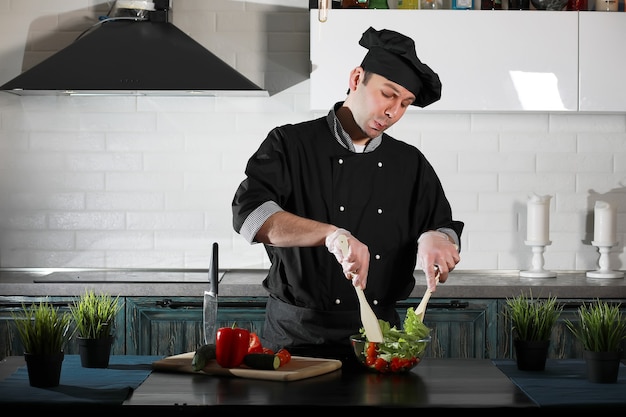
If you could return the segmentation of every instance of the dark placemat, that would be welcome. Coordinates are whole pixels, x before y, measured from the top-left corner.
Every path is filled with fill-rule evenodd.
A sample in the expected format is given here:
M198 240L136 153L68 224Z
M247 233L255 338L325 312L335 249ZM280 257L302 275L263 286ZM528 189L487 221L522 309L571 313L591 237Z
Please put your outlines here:
M605 384L589 382L586 375L586 366L584 360L567 359L563 360L547 359L544 371L518 371L515 360L493 360L494 365L507 376L532 400L541 407L560 406L626 406L626 368L625 364L620 364L618 379L617 383Z
M20 367L11 375L0 382L0 403L21 403L25 404L40 403L70 404L83 403L122 404L139 385L150 375L152 368L152 362L164 358L161 356L111 355L108 368L82 368L79 355L65 355L62 368L59 386L50 388L38 388L30 386L26 366Z

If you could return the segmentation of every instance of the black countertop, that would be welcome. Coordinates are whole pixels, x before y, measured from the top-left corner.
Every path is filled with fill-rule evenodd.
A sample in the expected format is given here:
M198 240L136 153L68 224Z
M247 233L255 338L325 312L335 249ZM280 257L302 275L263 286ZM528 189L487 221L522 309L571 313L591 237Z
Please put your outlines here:
M488 359L427 359L409 373L395 375L374 373L360 369L340 369L321 375L294 381L282 381L240 378L239 377L153 371L115 411L115 415L147 412L150 408L161 415L214 415L221 411L235 416L246 411L257 413L261 411L287 411L298 412L314 410L325 410L358 412L402 410L430 408L530 408L537 409L537 405L530 399L503 373ZM99 404L93 401L86 405L62 403L39 399L35 391L33 400L27 404L19 403L22 413L31 408L47 407L48 412L71 406L75 412L80 406L90 410ZM0 361L0 380L8 377L20 366L24 366L24 358L13 356ZM116 372L116 369L104 370L93 369L90 373L107 372ZM2 407L13 405L10 399L5 399ZM65 384L51 390L64 390Z
M130 406L171 406L183 404L189 407L198 406L215 406L230 407L234 410L242 406L263 406L302 411L309 408L342 409L349 407L351 414L358 409L372 409L389 408L402 409L452 407L469 408L498 407L537 407L515 385L488 360L464 359L427 359L407 374L397 375L381 375L364 371L347 371L342 369L323 375L297 381L280 382L224 377L213 377L155 372L141 385L124 404Z
M617 384L595 384L587 381L582 360L549 360L543 373L516 371L515 361L509 360L427 358L409 373L397 375L372 373L360 368L346 367L317 376L296 380L265 380L230 376L158 371L154 369L130 391L111 400L108 391L116 390L130 382L126 375L136 369L149 370L152 362L162 358L157 356L111 357L111 367L104 369L76 368L77 354L66 357L72 366L64 369L59 387L43 389L25 386L21 389L29 390L27 402L23 394L17 394L17 398L0 395L0 405L3 410L22 414L37 410L49 414L107 410L117 416L154 415L204 416L257 414L261 412L310 412L341 411L366 415L422 413L427 409L477 410L499 416L546 412L553 416L556 411L606 411L610 408L625 410L626 402L622 393L626 381L622 366ZM0 361L0 382L11 377L11 384L28 384L22 356L11 356ZM114 384L120 377L124 382Z
M0 294L7 296L65 296L80 295L87 287L123 296L201 296L208 288L208 269L51 269L45 268L15 269L5 268L0 270ZM450 275L447 282L438 287L432 298L503 298L515 296L531 288L534 296L556 296L560 298L626 298L626 278L588 278L585 271L556 271L556 278L533 278L521 277L518 270L455 270ZM221 296L267 296L266 292L260 284L268 271L259 269L220 270L219 292ZM415 271L416 285L411 296L421 298L426 288L422 271Z

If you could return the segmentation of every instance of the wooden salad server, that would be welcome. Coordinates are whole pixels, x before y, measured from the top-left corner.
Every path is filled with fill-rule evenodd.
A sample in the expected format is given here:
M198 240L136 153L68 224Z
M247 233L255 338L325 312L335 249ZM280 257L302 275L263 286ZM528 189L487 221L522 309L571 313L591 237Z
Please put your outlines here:
M424 317L427 304L429 300L432 293L432 291L428 288L427 288L423 297L421 301L417 307L415 311L416 315L418 315L419 316L421 321L423 322ZM436 265L435 264L436 271L436 275L435 279L437 284L439 281L440 271L438 266Z
M359 300L361 320L365 331L365 335L370 342L383 343L383 335L377 317L369 304L365 296L362 288L358 286L354 286L356 292ZM338 238L340 248L344 257L348 256L349 250L348 242L346 236L340 235Z

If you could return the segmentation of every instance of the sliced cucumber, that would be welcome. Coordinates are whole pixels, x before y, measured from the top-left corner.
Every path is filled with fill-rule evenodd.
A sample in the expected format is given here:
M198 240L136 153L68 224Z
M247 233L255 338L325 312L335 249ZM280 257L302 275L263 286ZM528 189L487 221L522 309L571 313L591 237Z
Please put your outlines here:
M280 366L280 358L274 354L260 353L248 353L244 358L244 364L249 367L254 369L265 370L277 370Z
M215 344L205 344L197 349L192 360L192 367L194 371L199 371L203 369L207 365L209 361L216 358L216 348Z

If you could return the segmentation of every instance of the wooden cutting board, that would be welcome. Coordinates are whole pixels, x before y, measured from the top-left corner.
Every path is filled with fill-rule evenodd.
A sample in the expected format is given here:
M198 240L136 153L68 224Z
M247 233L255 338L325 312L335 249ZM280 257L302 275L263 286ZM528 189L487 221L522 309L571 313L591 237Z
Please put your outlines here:
M260 370L248 368L243 365L237 368L222 368L214 359L201 371L194 371L192 367L191 362L195 352L188 352L181 354L172 356L153 362L152 366L154 370L159 371L184 373L214 375L234 376L244 378L281 381L290 381L308 378L328 373L341 368L342 363L338 360L308 357L292 356L290 362L276 370Z

